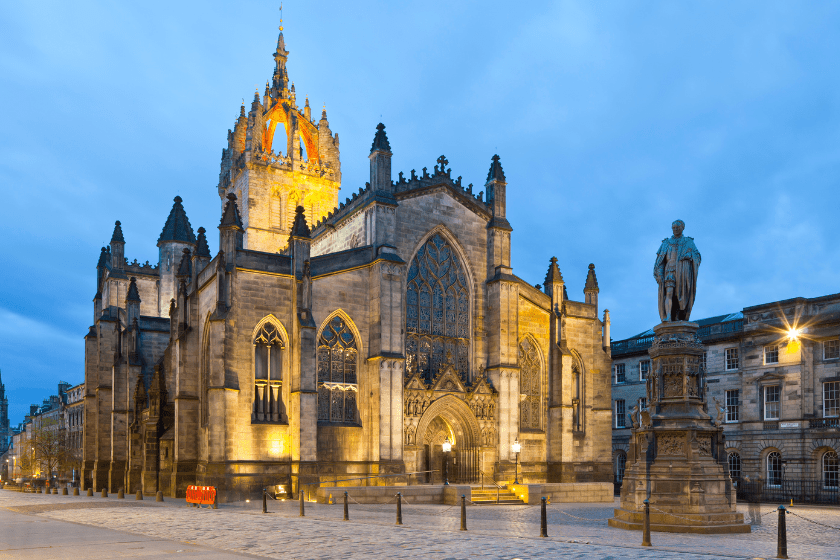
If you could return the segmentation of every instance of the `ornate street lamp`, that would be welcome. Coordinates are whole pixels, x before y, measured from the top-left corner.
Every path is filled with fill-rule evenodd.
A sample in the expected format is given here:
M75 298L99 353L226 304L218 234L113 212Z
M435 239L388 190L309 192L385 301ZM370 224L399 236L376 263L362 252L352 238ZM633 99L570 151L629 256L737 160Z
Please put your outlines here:
M514 484L519 484L518 479L518 462L519 454L521 450L521 445L517 438L512 445L512 449L516 455L515 472L515 479Z
M444 485L449 485L448 478L448 471L449 455L451 451L452 445L448 437L443 441L442 448L445 454L444 467L444 479L445 477Z

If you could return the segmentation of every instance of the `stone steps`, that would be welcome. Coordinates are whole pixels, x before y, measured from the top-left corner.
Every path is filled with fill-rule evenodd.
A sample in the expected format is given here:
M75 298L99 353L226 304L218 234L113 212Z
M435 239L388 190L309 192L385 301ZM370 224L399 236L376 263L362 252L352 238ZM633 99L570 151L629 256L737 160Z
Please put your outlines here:
M523 505L524 503L521 499L512 492L506 489L501 489L497 492L495 488L491 489L485 486L484 490L479 487L471 489L471 501L477 505Z

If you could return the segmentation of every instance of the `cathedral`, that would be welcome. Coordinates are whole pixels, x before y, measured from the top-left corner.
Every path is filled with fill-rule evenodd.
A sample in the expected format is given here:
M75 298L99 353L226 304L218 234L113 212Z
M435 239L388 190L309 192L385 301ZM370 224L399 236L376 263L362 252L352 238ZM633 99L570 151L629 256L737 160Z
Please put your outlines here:
M454 177L443 155L430 171L391 174L391 146L383 124L377 125L370 152L370 180L342 203L337 199L341 183L338 134L331 132L325 109L314 119L307 99L301 109L286 69L288 53L280 27L272 76L262 96L257 92L248 110L243 103L222 154L217 194L220 198L219 251L211 255L203 226L194 231L178 196L158 238L159 263L128 262L120 221L99 256L93 322L85 339L84 487L183 497L188 484L217 486L221 502L257 496L263 487L281 485L293 492L328 481L355 479L354 485L441 484L445 457L449 480L466 484L481 480L540 482L608 481L612 480L609 313L599 314L595 265L581 272L582 301L571 300L556 259L550 258L542 287L517 277L511 267L511 225L506 217L507 181L499 156L493 155L482 192Z

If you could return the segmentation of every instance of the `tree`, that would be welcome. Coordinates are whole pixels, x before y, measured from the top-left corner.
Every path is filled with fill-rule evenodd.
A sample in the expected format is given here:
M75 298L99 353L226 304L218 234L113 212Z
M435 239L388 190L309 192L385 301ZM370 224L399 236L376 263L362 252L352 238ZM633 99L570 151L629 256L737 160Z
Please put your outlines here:
M63 428L61 429L58 421L54 419L42 419L37 426L33 424L31 436L29 443L30 448L34 448L33 466L36 470L35 475L48 479L54 475L58 476L66 467L71 459Z

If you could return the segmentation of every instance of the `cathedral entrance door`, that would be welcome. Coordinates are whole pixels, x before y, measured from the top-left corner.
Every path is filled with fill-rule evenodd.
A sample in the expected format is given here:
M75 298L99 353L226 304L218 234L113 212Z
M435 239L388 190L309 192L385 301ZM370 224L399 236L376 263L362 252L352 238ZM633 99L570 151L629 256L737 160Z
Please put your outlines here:
M434 484L443 484L447 471L449 483L471 483L477 479L480 467L479 439L479 424L472 412L463 400L454 395L445 395L432 403L426 410L418 423L417 434L418 444L423 445L423 457L424 469L433 471L424 479ZM452 446L451 451L447 454L443 452L443 443L448 439Z

